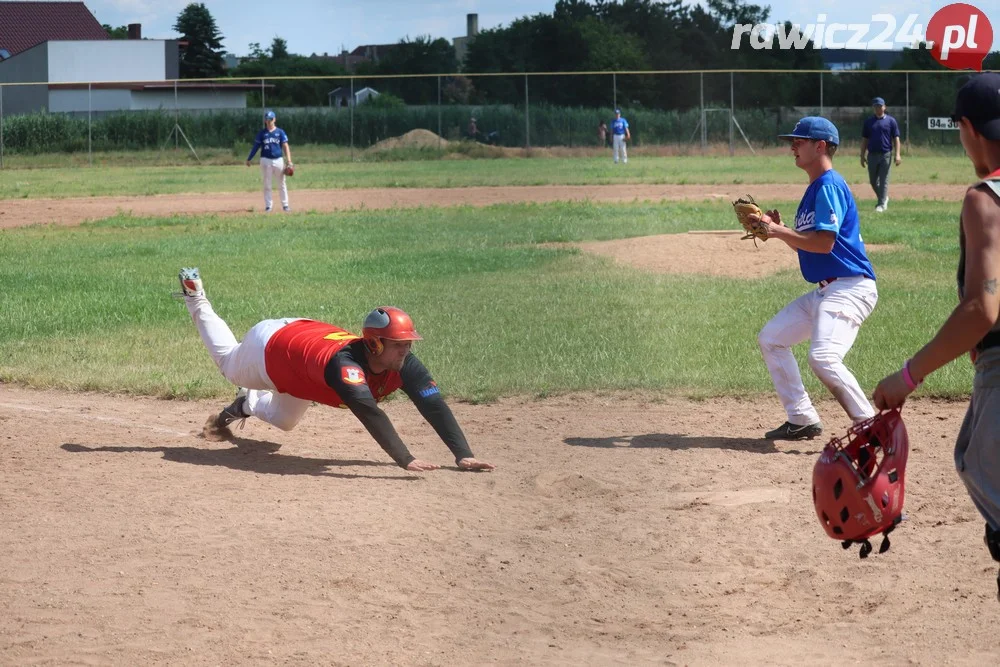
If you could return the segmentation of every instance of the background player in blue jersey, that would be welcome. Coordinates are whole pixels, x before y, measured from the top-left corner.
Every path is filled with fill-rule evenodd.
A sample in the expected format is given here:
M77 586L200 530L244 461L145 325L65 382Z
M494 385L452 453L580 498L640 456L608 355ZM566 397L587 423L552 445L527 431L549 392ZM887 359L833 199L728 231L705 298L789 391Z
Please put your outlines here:
M787 422L764 435L766 439L796 440L815 437L823 432L820 419L805 389L791 347L805 340L810 340L808 363L815 374L830 391L855 423L875 415L875 411L843 359L854 343L861 325L874 309L878 298L874 272L860 234L857 207L847 183L832 167L832 158L839 144L839 131L829 120L819 117L807 117L800 120L790 134L778 135L790 142L796 166L808 173L810 183L798 207L793 228L783 226L778 210L768 211L760 217L768 226L769 237L780 239L797 252L803 278L817 287L793 301L764 326L758 337L763 356L787 415Z
M628 121L622 117L620 109L615 109L615 118L611 123L610 127L612 135L612 139L614 163L619 163L619 153L623 163L627 163L627 155L626 142L631 139Z
M280 186L279 190L283 211L290 211L285 169L286 161L288 165L292 167L292 159L286 133L276 126L276 117L274 111L267 111L265 115L265 128L258 132L254 143L246 162L247 167L252 166L252 161L259 148L261 152L260 162L263 184L263 189L266 213L272 210L272 180L278 178Z

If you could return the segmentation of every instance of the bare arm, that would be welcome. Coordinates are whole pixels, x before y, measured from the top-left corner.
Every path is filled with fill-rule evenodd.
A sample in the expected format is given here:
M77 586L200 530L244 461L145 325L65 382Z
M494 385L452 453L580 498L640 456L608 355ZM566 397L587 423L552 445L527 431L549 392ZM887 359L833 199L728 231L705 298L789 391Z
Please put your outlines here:
M1000 309L1000 216L995 196L981 189L968 190L963 204L962 221L966 244L965 292L963 298L936 334L909 362L909 371L913 381L919 384L926 376L972 349L996 323ZM881 380L874 393L875 405L881 409L898 407L912 391L901 370Z
M901 141L899 135L893 138L893 143L895 151L895 162L897 166L901 163Z
M861 141L860 156L861 166L865 167L867 163L867 156L868 138L863 137Z
M965 296L932 340L914 356L910 368L914 380L918 382L931 373L972 349L995 324L1000 312L1000 217L997 213L998 203L992 194L980 188L968 191L963 204L962 222L966 240Z
M289 143L287 141L282 143L282 149L286 159L286 164L291 164L292 160Z

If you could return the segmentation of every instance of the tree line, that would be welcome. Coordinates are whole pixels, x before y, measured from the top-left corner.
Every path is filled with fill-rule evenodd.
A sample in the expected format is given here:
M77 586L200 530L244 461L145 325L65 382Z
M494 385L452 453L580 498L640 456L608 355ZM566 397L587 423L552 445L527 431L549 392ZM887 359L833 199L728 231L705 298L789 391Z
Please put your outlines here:
M429 37L405 38L375 62L360 63L351 74L333 59L290 54L285 40L277 36L266 49L257 43L249 44L249 57L231 70L224 68L221 33L205 4L191 3L181 11L173 27L188 45L181 53L180 73L185 78L353 77L356 89L369 85L382 93L379 105L435 105L439 98L446 104L521 105L525 103L524 72L599 72L730 69L781 70L825 70L821 56L810 40L804 49L732 49L734 24L769 23L771 8L741 0L708 0L702 5L686 5L680 0L558 0L552 13L521 17L507 26L483 30L468 44L464 62L458 63L453 45L446 39ZM614 102L630 108L685 109L705 105L729 107L731 93L737 109L796 106L865 106L874 95L885 97L892 106L902 106L907 94L905 78L893 70L927 70L908 91L911 105L947 114L962 76L947 73L922 46L905 50L893 68L878 73L843 71L824 76L821 101L818 75L777 72L738 76L731 90L729 76L678 76L634 75L617 77L613 88L607 74L533 77L530 83L530 104L606 109ZM326 103L331 81L316 80L274 81L266 102L275 106L313 106ZM984 69L1000 68L1000 52L993 52L984 61ZM125 36L125 29L105 26L112 36ZM438 77L402 78L406 75L456 74ZM796 28L785 22L785 30L794 37ZM464 74L508 74L512 76L468 76ZM878 69L872 62L865 69Z

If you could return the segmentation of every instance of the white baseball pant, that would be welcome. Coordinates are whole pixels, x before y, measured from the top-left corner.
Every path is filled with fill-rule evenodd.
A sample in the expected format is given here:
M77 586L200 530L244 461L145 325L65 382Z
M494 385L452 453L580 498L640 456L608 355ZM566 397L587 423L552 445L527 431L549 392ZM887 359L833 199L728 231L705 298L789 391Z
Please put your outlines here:
M275 159L261 158L260 164L263 182L263 190L266 210L271 210L273 202L273 197L272 182L274 178L278 178L280 198L283 208L289 207L289 202L286 178L284 171L284 157Z
M248 331L242 342L238 342L228 325L217 315L206 297L185 297L185 302L205 346L222 375L233 384L249 390L245 409L252 415L287 432L296 426L312 402L277 392L266 371L264 351L268 341L277 330L299 318L274 319L261 321Z
M863 276L839 279L829 284L806 293L789 304L765 325L758 337L758 343L789 422L796 425L819 423L820 419L805 389L791 347L807 339L811 341L808 356L808 363L815 374L830 391L855 423L873 416L876 412L850 370L844 365L843 360L855 341L861 325L874 309L878 299L875 281Z
M627 164L627 151L625 137L624 135L615 134L613 137L613 155L615 164L619 162L619 154L620 154L623 162Z

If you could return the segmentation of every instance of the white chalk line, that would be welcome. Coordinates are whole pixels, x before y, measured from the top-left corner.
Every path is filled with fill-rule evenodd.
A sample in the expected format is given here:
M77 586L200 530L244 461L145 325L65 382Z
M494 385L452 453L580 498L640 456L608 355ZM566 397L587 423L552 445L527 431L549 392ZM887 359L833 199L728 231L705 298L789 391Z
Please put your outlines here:
M153 432L175 436L190 436L191 432L184 432L145 424L135 421L97 415L86 414L59 409L46 408L22 404L0 402L0 408L5 408L27 412L31 412L51 414L57 414L61 418L74 419L80 421L87 421L108 423L118 426L137 429L142 429Z

